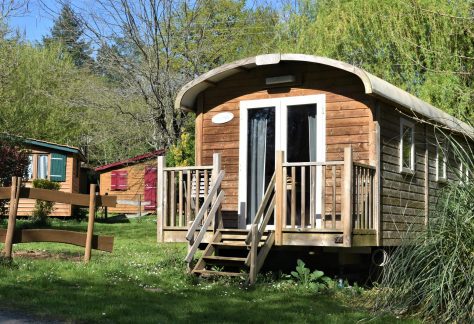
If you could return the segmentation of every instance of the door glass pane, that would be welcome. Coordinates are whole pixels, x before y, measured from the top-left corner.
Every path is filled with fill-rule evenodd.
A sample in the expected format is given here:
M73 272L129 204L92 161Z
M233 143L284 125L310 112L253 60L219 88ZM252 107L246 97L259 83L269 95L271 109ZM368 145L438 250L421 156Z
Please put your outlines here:
M316 154L317 150L316 139L317 141L316 104L308 104L304 105L296 105L288 106L287 118L287 162L312 162L317 160ZM296 168L295 180L296 186L296 226L299 227L303 224L301 217L303 209L305 217L304 222L306 227L310 222L310 201L311 189L310 179L315 179L314 174L311 178L311 170L307 168L303 179L302 175L301 168ZM288 208L287 219L287 224L291 224L291 218L290 209ZM291 204L291 193L289 193L287 199L288 206ZM302 206L301 200L303 193L305 198L305 204ZM302 181L305 185L305 189L304 194L302 191Z
M308 104L304 105L296 105L288 106L287 135L287 162L305 162L316 161L316 139L317 134L316 113L316 104Z
M402 148L402 164L403 168L414 169L414 167L412 164L413 159L412 155L413 137L413 128L409 126L405 125L403 127Z
M252 223L267 186L270 181L274 171L275 165L275 107L265 107L267 108L249 109L248 114L248 142L247 189L247 223Z
M30 154L28 157L28 161L27 174L27 179L30 180L33 178L33 155Z

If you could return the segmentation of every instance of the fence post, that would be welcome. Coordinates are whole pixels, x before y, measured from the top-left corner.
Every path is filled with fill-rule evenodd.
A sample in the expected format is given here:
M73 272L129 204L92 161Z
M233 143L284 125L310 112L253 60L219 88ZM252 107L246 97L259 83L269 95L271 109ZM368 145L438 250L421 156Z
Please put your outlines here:
M21 185L21 177L13 177L12 179L10 200L9 207L9 215L7 231L5 241L5 253L7 258L12 258L12 249L14 233L16 224L16 220L18 208L18 204Z
M275 206L275 245L282 245L282 221L283 217L287 217L283 213L283 201L286 197L283 197L283 187L286 181L283 178L283 167L284 151L276 151L275 169L275 197L276 201Z
M96 184L91 184L90 187L89 209L89 213L87 231L85 250L84 260L86 263L90 261L91 255L92 244L94 225L95 218L96 198Z
M341 210L343 226L343 247L352 247L352 213L353 205L352 207L353 191L352 185L353 181L353 157L352 148L349 146L344 149L344 174L342 196L342 202Z
M157 242L163 242L163 227L165 222L166 212L168 212L164 210L164 184L165 186L164 179L164 169L166 166L165 156L158 156L157 163ZM172 205L171 208L175 208ZM174 181L174 179L171 180Z
M251 238L250 259L250 265L249 280L249 284L252 285L256 282L257 271L257 251L258 247L257 234L257 224L252 224L251 229Z
M212 177L212 182L213 184L216 180L222 167L221 160L221 154L219 153L214 153L213 156L213 163L212 174L211 179ZM219 206L219 207L216 213L215 212L215 217L213 223L213 232L215 233L219 228L223 228L223 222L222 217L221 206ZM220 186L216 191L216 195L214 196L212 204L214 204L221 190Z

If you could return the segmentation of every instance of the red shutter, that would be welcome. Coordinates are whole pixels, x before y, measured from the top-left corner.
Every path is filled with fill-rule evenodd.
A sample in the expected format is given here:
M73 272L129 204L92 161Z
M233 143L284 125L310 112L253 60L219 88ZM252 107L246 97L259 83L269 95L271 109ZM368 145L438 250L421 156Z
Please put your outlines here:
M145 169L144 182L145 182L144 195L145 202L148 202L149 204L145 206L144 210L152 210L156 209L157 187L157 168L155 167L148 167Z
M111 174L111 190L116 191L126 191L128 188L128 172L123 170L118 170L116 171L112 171Z
M128 171L125 171L121 170L123 171L118 171L118 177L117 190L126 191L128 188Z
M117 187L118 177L117 171L112 171L111 174L111 190L113 191L117 190L118 186Z

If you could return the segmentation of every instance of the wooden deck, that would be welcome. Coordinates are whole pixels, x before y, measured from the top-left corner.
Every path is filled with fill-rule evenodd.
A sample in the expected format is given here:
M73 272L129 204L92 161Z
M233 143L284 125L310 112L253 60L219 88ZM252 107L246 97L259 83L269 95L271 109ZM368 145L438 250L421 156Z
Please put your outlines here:
M342 247L366 247L377 246L377 235L379 220L378 200L375 196L377 183L375 167L353 162L352 152L349 147L345 153L344 161L312 162L290 163L284 162L281 152L277 154L276 168L272 184L273 188L264 197L262 204L271 204L271 208L267 208L262 218L267 217L266 230L275 231L275 246ZM206 210L201 209L209 194L217 193L210 182L217 177L220 170L220 156L216 153L212 166L173 167L167 169L162 158L158 168L158 242L187 242L186 237L190 225L198 216L206 219L211 204L206 206ZM203 232L202 243L209 243L216 230L223 227L221 219L219 224L214 224ZM202 220L193 230L201 229ZM316 189L318 180L321 184L319 190Z

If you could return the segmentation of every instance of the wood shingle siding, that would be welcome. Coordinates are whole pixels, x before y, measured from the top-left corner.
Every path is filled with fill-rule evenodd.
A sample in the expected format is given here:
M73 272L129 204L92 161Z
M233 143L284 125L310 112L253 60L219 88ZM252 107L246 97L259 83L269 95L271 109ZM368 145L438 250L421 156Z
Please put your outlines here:
M364 89L358 78L346 72L315 64L310 65L302 63L285 63L285 67L278 66L278 69L272 66L240 73L223 80L214 87L208 89L200 95L202 106L198 105L196 129L196 143L197 165L207 165L212 163L212 154L218 152L222 153L222 166L226 173L222 186L227 195L223 205L223 210L236 213L238 206L239 134L240 101L247 100L263 99L322 94L326 94L326 160L343 161L344 147L352 145L356 162L368 163L370 159L370 146L369 125L372 118L372 112L370 108L370 100L364 93ZM288 73L301 75L302 83L291 87L261 89L265 87L265 77L285 74ZM211 119L218 113L224 111L231 112L235 117L225 125L213 124Z

